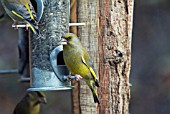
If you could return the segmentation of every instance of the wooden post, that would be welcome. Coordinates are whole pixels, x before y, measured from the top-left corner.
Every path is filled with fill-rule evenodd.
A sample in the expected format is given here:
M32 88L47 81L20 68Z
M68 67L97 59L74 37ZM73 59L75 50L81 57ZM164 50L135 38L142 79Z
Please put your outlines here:
M99 97L101 104L96 107L93 101L92 95L89 89L84 82L80 81L80 106L81 114L129 114L129 105L130 95L129 80L131 61L131 48L132 32L133 10L133 6L134 0L78 0L78 22L85 22L88 26L79 27L78 31L78 35L81 41L86 48L90 54L93 61L98 72L99 79L100 83L100 86L98 90Z
M85 48L86 48L90 55L92 60L94 63L95 68L98 69L97 67L98 65L98 39L97 22L97 10L98 0L79 0L78 3L78 22L83 22L87 24L86 26L79 27L78 31L78 35L81 40L81 42ZM80 106L81 114L95 114L97 113L96 109L96 105L94 102L93 97L91 93L91 91L84 81L80 81Z
M98 44L99 54L99 77L101 86L99 90L99 97L101 100L101 104L99 107L99 114L129 114L129 104L130 96L129 79L131 63L131 50L132 30L133 8L133 0L99 0L99 11L98 9L99 15L98 14L99 22L98 26L99 34L99 40Z

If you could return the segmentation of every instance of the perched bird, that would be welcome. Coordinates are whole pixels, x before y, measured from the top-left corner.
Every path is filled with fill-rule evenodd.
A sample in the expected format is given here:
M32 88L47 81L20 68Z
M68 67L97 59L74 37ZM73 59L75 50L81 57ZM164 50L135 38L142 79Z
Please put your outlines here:
M46 103L46 101L45 94L43 92L39 92L37 91L35 92L28 92L24 98L17 104L15 109L14 110L13 114L39 114L40 108L40 103Z
M38 24L35 11L30 1L31 0L1 0L2 5L4 8L6 12L12 19L15 23L19 22L23 22L27 23L35 34L39 34L38 25Z
M77 36L71 33L68 33L64 35L63 38L67 43L66 45L63 45L63 57L66 65L70 71L73 75L78 75L82 76L82 77L85 81L87 85L88 85L92 92L94 100L94 102L99 104L100 103L98 97L96 87L99 87L99 83L96 75L94 69L93 64L90 58L90 57L85 49L82 45Z

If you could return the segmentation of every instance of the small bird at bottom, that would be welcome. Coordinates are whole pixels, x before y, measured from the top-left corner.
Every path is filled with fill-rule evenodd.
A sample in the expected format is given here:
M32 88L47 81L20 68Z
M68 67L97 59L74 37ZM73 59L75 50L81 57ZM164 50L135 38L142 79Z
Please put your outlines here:
M75 34L69 33L68 33L63 36L63 41L67 42L67 44L65 45L63 45L63 57L66 65L69 70L70 70L71 74L76 75L80 75L84 80L91 90L93 95L94 101L96 103L100 104L97 93L96 87L99 87L99 83L95 72L94 69L93 64L90 58L90 57L85 49L82 45L81 43Z
M47 103L45 95L43 92L36 91L34 92L28 92L24 98L17 104L14 110L13 114L39 114L40 108L40 104L42 103L46 104Z

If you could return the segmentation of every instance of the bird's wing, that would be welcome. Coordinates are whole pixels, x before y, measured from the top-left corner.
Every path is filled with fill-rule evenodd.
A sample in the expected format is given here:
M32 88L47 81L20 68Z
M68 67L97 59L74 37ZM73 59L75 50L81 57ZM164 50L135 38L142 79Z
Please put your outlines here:
M24 109L26 108L24 104L19 102L16 106L14 110L13 114L20 114L24 113L23 110Z
M30 0L3 0L6 2L11 3L24 4L29 4L30 2Z
M8 1L5 1L4 4L7 9L13 13L11 14L13 14L18 17L22 19L26 19L25 20L33 24L33 25L37 24L35 22L37 21L36 16L36 14L33 7L30 2L27 3L26 1L23 5L23 3L16 3ZM34 22L30 22L32 20L36 21Z
M99 87L99 82L96 75L95 70L95 69L91 60L90 57L85 49L81 49L84 50L82 52L83 54L82 58L82 62L87 66L90 71L92 75L96 86Z
M37 24L38 24L35 11L31 3L29 2L23 2L27 4L20 3L22 4L15 3L8 0L7 0L4 2L2 1L3 4L6 10L11 14L11 18L15 18L13 19L18 21L18 18L20 21L20 19L27 22L30 26L30 27L33 31L35 34L39 33ZM23 0L18 0L21 1Z
M94 80L98 77L96 76L95 72L92 67L91 67L92 65L89 65L92 64L90 61L87 62L84 57L82 56L82 61L88 68L89 69L94 79ZM89 64L90 63L90 64Z

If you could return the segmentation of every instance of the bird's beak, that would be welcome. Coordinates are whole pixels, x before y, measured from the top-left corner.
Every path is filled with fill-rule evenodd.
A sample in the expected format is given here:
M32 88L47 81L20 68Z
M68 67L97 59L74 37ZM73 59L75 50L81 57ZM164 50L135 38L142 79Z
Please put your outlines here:
M47 99L44 97L42 97L38 100L42 103L47 104Z
M60 44L63 45L67 45L67 40L63 37L61 37L61 39Z

